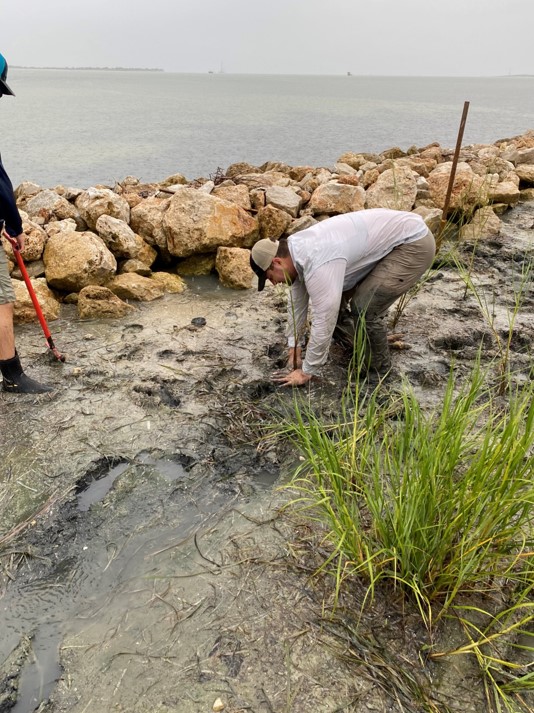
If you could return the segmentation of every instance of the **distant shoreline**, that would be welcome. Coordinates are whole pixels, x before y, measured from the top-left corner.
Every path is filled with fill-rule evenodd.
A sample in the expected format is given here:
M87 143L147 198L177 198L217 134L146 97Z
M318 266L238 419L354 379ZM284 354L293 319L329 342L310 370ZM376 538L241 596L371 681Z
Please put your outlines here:
M126 67L96 67L88 66L74 67L66 66L60 67L48 66L44 67L38 66L27 66L9 65L13 69L61 70L90 71L122 71L145 72L164 72L164 70L160 68L148 68Z

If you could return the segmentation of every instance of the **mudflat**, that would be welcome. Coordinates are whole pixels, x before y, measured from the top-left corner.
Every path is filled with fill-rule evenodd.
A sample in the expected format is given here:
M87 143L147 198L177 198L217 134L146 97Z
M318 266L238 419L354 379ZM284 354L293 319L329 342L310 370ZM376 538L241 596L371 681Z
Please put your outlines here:
M17 329L18 347L28 372L58 388L51 395L19 396L0 393L0 574L2 581L0 636L0 710L86 713L116 710L142 712L245 711L401 711L383 684L343 661L321 610L329 595L326 578L310 578L309 556L300 547L307 526L279 508L292 498L285 488L299 456L284 439L268 437L265 426L291 411L293 393L274 386L270 374L285 363L283 291L231 291L207 280L192 280L187 291L142 305L126 318L109 321L82 321L64 305L61 319L50 325L58 348L68 356L64 365L53 360L36 325ZM490 306L492 325L452 263L442 262L400 314L392 343L395 379L409 379L422 404L430 408L438 403L451 368L466 374L481 345L484 363L499 362L494 330L506 336L521 270L534 256L534 203L523 203L504 214L501 236L456 246ZM534 324L532 275L510 334L510 362L517 381L531 379ZM335 416L345 384L349 354L335 344L323 376L298 394ZM437 701L440 685L450 711L480 711L482 698L473 688L470 669L445 665L434 670ZM387 630L381 643L418 639L418 626L388 620L387 602L379 600L367 627Z

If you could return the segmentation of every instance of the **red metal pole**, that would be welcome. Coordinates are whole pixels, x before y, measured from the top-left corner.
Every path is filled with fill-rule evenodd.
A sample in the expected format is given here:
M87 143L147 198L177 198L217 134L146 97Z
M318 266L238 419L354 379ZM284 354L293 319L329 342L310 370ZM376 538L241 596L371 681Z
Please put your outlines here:
M65 362L65 356L59 352L55 345L34 289L27 271L17 243L4 229L3 235L10 243L13 249L14 255L29 293L31 299L37 316L46 339L48 346L56 358L61 362Z

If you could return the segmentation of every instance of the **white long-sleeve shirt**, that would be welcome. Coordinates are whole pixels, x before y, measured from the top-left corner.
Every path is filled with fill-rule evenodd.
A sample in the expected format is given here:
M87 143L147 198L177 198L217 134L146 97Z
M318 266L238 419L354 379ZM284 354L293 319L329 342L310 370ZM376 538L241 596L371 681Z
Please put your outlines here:
M287 335L289 347L294 347L302 335L310 302L312 309L312 319L310 335L302 370L308 374L316 374L327 359L332 335L336 325L343 292L360 283L379 261L399 245L415 241L426 235L427 227L422 217L417 214L378 208L343 214L327 219L288 237L288 248L298 276L291 287L288 303L288 322Z

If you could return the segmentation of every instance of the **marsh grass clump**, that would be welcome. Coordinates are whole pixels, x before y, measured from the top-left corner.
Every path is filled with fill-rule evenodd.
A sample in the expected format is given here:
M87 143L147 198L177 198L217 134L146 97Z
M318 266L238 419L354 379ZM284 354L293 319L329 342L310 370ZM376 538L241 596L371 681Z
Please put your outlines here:
M295 397L293 416L283 424L283 431L300 451L302 461L290 486L297 494L291 503L320 525L324 557L317 571L334 573L334 602L355 580L367 583L362 612L370 606L379 586L381 593L394 589L408 607L415 607L429 633L453 618L464 632L466 644L453 651L438 652L430 644L428 656L437 658L461 653L476 657L497 710L529 710L514 703L521 692L534 690L534 520L534 386L532 382L509 388L505 398L492 378L492 364L484 370L477 359L470 374L460 385L452 369L439 406L429 413L421 407L412 388L405 382L397 393L386 395L387 387L372 390L358 379L346 390L337 420L325 424L305 399ZM517 662L518 651L531 656L527 664Z

